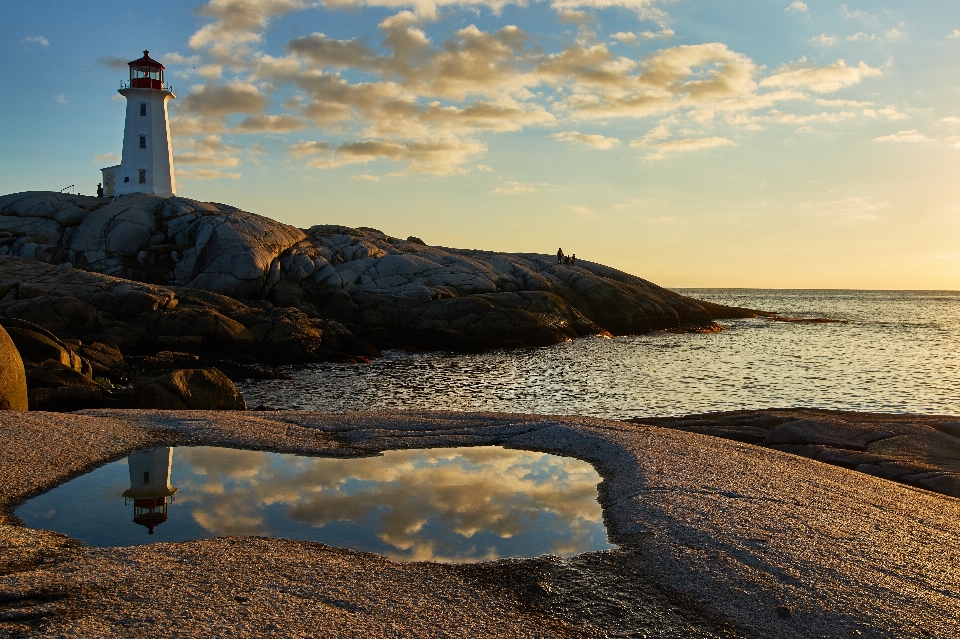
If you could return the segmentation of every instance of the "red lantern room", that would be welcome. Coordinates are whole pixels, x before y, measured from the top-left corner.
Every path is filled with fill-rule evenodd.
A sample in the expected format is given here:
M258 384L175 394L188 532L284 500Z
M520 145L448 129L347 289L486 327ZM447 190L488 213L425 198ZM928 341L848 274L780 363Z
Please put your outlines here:
M128 63L130 70L130 88L143 88L163 90L163 74L164 66L155 60L149 57L149 52L144 49L144 56L137 60Z

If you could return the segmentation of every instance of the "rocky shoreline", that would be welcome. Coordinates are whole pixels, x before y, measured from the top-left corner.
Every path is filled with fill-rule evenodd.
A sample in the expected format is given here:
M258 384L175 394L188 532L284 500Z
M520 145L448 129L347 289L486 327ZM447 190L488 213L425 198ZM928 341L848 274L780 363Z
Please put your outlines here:
M417 238L399 239L372 229L323 224L303 230L227 205L135 193L112 199L44 192L25 192L0 197L0 315L17 318L30 311L41 319L47 306L53 308L62 321L50 330L74 335L108 333L115 339L141 344L163 337L176 337L156 320L176 309L175 302L218 311L243 325L246 317L259 326L269 321L286 323L303 332L328 331L352 342L339 352L332 338L327 352L312 352L309 347L278 353L272 346L256 354L291 363L342 354L370 356L371 350L355 344L363 340L378 348L465 350L546 345L584 335L644 333L653 330L716 330L715 319L758 316L765 313L693 300L636 277L596 263L558 264L554 256L429 247ZM17 257L73 270L84 275L60 276L48 269L37 282ZM130 323L139 314L141 327L112 326L112 322ZM100 295L84 294L90 288L103 289ZM168 341L171 346L186 347L192 343Z
M547 345L588 335L642 334L652 330L719 331L714 320L775 314L697 301L611 268L594 263L558 264L554 257L432 247L415 238L396 239L376 230L324 225L300 229L226 205L143 194L104 198L45 192L25 192L0 197L0 325L10 331L24 355L31 409L66 411L88 408L240 408L230 382L211 381L222 373L232 381L282 377L272 366L325 361L363 363L389 348L471 351ZM207 402L188 389L195 379L223 391ZM169 378L144 395L141 386L163 374Z
M370 637L404 636L591 637L952 637L960 610L960 574L948 567L960 565L960 500L773 450L657 426L581 418L491 414L377 412L339 415L316 413L101 411L82 414L0 413L0 514L0 632L5 636L51 637L136 635L196 637L216 635ZM572 456L593 463L604 480L598 489L610 538L620 549L562 559L509 560L475 565L394 564L378 556L282 539L232 538L110 549L86 548L56 533L22 528L12 516L13 507L29 497L131 451L157 445L208 445L341 456L371 455L387 449L491 444Z

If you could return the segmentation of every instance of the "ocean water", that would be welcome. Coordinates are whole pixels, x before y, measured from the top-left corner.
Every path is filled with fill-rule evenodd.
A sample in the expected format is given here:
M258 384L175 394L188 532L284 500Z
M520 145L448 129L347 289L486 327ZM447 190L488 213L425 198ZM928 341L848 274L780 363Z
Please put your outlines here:
M726 331L713 334L677 334L665 332L614 338L586 338L542 348L523 350L500 350L479 354L386 352L383 358L367 364L318 364L283 369L296 379L239 383L248 405L335 412L377 409L428 409L586 415L616 419L645 416L666 416L724 410L784 407L807 407L897 413L960 415L960 291L902 291L682 289L683 294L713 302L765 310L802 320L825 318L840 320L832 323L786 322L757 319L723 321Z

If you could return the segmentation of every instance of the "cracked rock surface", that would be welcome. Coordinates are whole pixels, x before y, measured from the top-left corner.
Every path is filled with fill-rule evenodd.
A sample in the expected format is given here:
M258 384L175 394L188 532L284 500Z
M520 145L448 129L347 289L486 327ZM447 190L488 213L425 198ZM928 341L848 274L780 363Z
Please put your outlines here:
M654 330L718 330L715 319L758 316L757 311L727 307L688 298L636 277L594 262L578 261L576 265L558 264L555 256L524 253L512 254L428 246L416 238L402 240L373 229L321 224L302 230L228 205L135 193L111 199L46 192L27 192L0 196L0 254L73 266L124 279L169 287L186 287L243 300L263 300L341 323L378 346L462 350L545 345L585 335L606 334L639 334ZM90 315L88 307L63 312Z
M295 308L279 308L265 302L247 304L226 296L195 289L148 284L32 260L0 255L0 316L37 324L62 339L81 342L84 356L97 361L103 374L110 376L110 369L124 364L120 355L155 355L158 351L198 353L210 357L227 357L234 361L256 361L271 364L284 364L379 355L379 351L335 321L312 317Z
M65 415L0 413L0 633L8 637L150 636L499 637L954 637L960 606L960 500L766 448L653 425L571 417L430 412L304 413L101 411ZM56 533L22 528L11 514L17 504L72 477L138 449L159 445L208 445L340 456L374 455L387 449L495 445L577 457L593 464L602 477L599 496L610 538L620 549L561 559L548 557L465 565L423 563L395 564L375 555L289 540L239 537L111 549L86 548Z

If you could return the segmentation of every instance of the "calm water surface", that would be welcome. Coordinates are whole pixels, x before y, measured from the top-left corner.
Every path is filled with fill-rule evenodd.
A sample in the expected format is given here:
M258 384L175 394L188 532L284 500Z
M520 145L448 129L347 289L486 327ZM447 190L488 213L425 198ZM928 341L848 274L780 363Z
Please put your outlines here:
M589 338L543 348L470 354L387 352L384 358L365 365L324 364L286 369L296 381L266 381L239 385L250 406L264 404L278 408L335 411L379 409L430 409L591 415L612 418L673 415L722 410L798 406L898 413L909 412L960 415L960 292L931 292L687 289L682 293L720 303L773 311L798 318L832 317L846 323L811 324L748 320L724 321L727 330L718 334L655 334L611 339Z
M207 447L156 448L104 466L24 503L15 513L30 527L56 530L92 546L109 547L234 535L258 535L310 540L350 549L380 553L396 561L422 560L468 562L508 557L533 557L545 554L565 556L613 547L608 544L596 490L600 477L590 464L571 458L493 447L388 451L383 456L355 459L332 459Z

